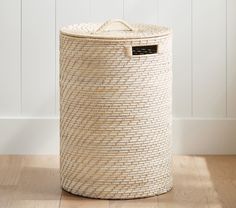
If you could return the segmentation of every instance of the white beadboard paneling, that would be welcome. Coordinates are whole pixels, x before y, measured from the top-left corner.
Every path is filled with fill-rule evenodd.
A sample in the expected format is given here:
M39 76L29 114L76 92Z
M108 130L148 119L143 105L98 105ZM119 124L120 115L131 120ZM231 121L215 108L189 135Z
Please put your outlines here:
M59 110L58 63L59 51L58 47L59 39L59 28L63 25L92 21L101 22L111 18L123 18L129 22L137 22L165 25L173 28L173 104L174 116L179 118L173 120L173 147L175 153L186 154L235 154L236 149L235 136L236 127L236 71L236 0L118 0L114 1L104 0L6 0L0 0L0 117L0 154L59 154L59 121L55 114ZM55 61L55 47L57 56Z
M173 16L174 16L173 12L175 12L175 9L178 9L174 7L174 5L176 1L178 2L179 0L158 0L157 15L157 20L158 25L166 26L167 27L172 28L173 26L173 20L174 22Z
M55 0L22 0L22 115L45 116L55 115Z
M57 29L60 29L61 26L71 24L77 24L90 21L90 0L57 0L56 4L57 10Z
M193 115L202 117L224 117L226 114L226 0L193 0L192 4L193 18L193 57Z
M91 14L90 9L91 3L90 5L90 0L56 0L56 61L56 72L55 76L56 80L56 113L58 116L59 112L59 32L61 27L66 25L73 24L78 24L91 21Z
M20 22L21 20L21 0L1 0L0 3L0 116L6 116L19 115L20 111L20 59L21 53L20 55L21 46L20 48L21 30Z
M191 0L159 0L158 13L158 24L167 26L172 28L173 32L173 112L174 116L178 116L187 117L191 116L192 110L192 95L191 88L192 84L191 62Z
M230 117L236 117L236 1L234 0L227 0L227 116Z
M91 0L91 20L94 22L103 22L109 19L122 19L123 17L123 0L118 0L114 1L108 0Z
M157 22L157 14L158 0L144 0L146 1L140 0L124 0L124 19L131 22L140 23L145 23L156 24Z

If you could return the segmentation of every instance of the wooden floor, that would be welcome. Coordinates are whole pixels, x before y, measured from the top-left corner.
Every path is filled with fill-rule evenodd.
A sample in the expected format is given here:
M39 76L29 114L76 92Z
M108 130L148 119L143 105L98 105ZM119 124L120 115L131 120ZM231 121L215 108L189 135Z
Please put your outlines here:
M174 187L171 192L160 196L143 199L133 200L95 200L71 195L61 190L59 183L59 159L55 156L0 156L0 208L56 208L60 207L63 208L190 208L194 207L199 208L236 208L236 156L174 156Z

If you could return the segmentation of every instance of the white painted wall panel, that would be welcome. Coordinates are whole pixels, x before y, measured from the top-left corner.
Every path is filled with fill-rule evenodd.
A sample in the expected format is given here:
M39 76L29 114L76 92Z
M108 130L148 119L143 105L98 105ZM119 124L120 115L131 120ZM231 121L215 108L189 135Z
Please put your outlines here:
M103 22L109 19L122 19L123 17L123 0L118 0L114 1L108 0L91 0L91 17L92 21L97 22Z
M226 114L226 0L193 0L192 10L193 12L193 51L193 109L193 115L197 117L224 117Z
M78 24L83 22L87 22L91 21L91 7L90 0L56 0L56 61L56 75L55 73L56 81L56 114L59 115L59 32L61 27L65 25L72 24Z
M92 21L101 22L111 18L123 18L129 22L139 22L166 25L173 28L173 101L174 116L179 118L173 123L173 131L174 145L179 153L235 153L234 131L236 111L236 0L230 0L106 0L0 0L0 119L2 131L0 142L0 152L25 154L58 153L58 123L54 116L59 114L59 82L58 63L59 53L58 42L59 28L63 25ZM40 141L44 148L37 148ZM18 146L19 140L23 141L22 145ZM182 119L186 116L190 119Z
M192 112L192 96L191 92L192 88L191 53L191 0L159 0L158 13L158 24L166 26L171 27L173 31L173 113L176 118L180 116L185 117L190 117Z
M230 117L236 117L236 1L234 0L227 0L227 51L227 116Z
M21 0L1 0L0 3L0 116L14 116L19 115L20 111L20 89L21 91L20 82L20 53L21 25Z
M77 24L90 21L90 0L58 0L56 1L57 15L57 29L60 29L61 26L69 24Z
M158 0L124 0L124 19L130 22L141 23L145 23L156 24L157 22L157 15Z
M55 0L22 0L22 115L39 116L46 116L55 115Z
M175 1L173 0L158 0L157 15L157 24L162 26L166 26L172 28L173 26L173 20L174 22L173 15L174 17L173 13L174 9L177 9L174 6ZM175 0L177 1L179 0Z

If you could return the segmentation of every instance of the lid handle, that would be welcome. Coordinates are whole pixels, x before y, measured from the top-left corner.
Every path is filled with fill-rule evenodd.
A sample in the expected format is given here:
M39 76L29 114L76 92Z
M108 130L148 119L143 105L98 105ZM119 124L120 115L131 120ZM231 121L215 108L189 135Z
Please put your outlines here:
M109 20L102 24L95 32L96 33L106 31L113 31L117 30L128 31L134 31L134 28L132 27L126 22L122 20L118 19L112 19L114 20Z

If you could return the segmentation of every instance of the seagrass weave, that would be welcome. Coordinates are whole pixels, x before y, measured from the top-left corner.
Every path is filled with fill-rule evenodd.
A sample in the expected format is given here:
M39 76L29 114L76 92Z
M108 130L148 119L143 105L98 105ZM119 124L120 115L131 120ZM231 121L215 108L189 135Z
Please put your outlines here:
M60 158L61 165L60 170L62 188L71 193L93 198L116 199L124 199L146 197L161 194L170 190L172 186L171 123L171 82L172 78L171 63L171 34L169 29L153 25L137 24L130 25L120 20L113 20L102 24L84 24L67 26L61 29L60 38Z

